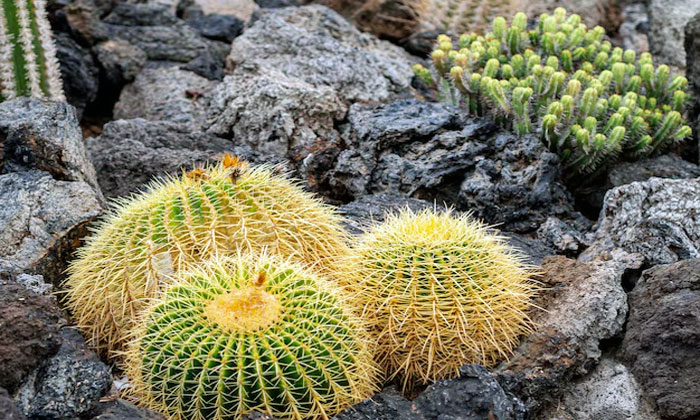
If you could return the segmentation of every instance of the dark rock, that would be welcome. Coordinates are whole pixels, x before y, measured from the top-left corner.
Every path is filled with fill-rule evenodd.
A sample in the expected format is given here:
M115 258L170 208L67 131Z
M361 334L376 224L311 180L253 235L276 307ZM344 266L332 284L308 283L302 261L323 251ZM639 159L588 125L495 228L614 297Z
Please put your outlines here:
M275 9L262 9L256 12L257 19L247 27L244 33L233 41L231 52L227 60L227 68L230 73L208 96L207 121L202 128L215 135L231 138L260 152L273 154L301 164L310 154L323 153L326 147L337 147L338 135L334 128L335 122L344 119L349 104L359 101L384 101L411 94L408 89L412 75L410 58L403 50L385 41L380 41L371 35L361 32L332 10L321 6L306 6Z
M555 255L556 251L543 242L539 240L515 233L509 232L499 232L499 234L505 238L506 242L519 251L524 258L524 262L534 266L541 265L546 257Z
M17 407L14 400L10 396L5 388L0 388L0 412L3 416L3 420L26 420L26 418Z
M266 414L262 414L262 413L255 411L257 412L250 413L243 417L243 420L275 420L274 418Z
M89 51L83 48L74 41L66 34L60 34L55 37L56 47L56 56L59 62L65 96L68 102L78 110L80 116L87 106L96 99L99 86L99 73L92 56Z
M389 387L367 400L355 405L335 416L332 420L394 420L398 419L407 420L424 420L423 416L419 414L409 401L394 387Z
M222 80L224 75L223 68L223 62L214 58L208 51L204 51L204 52L180 68L190 71L209 80Z
M414 404L426 419L453 420L488 420L492 419L507 420L524 420L526 415L525 407L519 399L505 392L496 380L484 367L477 365L467 365L460 368L460 377L455 379L441 380L430 386L419 396L414 400Z
M67 265L67 260L79 243L79 239L87 233L87 226L101 214L102 208L97 196L92 188L84 182L57 181L46 173L34 170L0 175L0 200L3 204L0 208L0 257L18 264L24 270L30 270L41 274L55 282L59 282Z
M622 353L634 375L641 384L645 392L655 403L659 413L666 418L694 420L700 415L700 359L697 354L700 341L700 259L692 259L664 266L658 266L646 271L630 295L630 314L622 347Z
M99 404L98 411L100 413L91 420L166 420L163 415L147 409L137 407L127 401L120 399Z
M224 58L228 51L227 45L200 37L195 31L183 21L179 19L165 6L145 4L119 3L104 20L110 33L110 39L122 39L142 49L146 54L149 60L159 60L183 63L187 63L201 55L203 51L208 51L223 63Z
M570 225L570 224L555 217L550 217L537 229L537 237L551 248L556 249L559 253L572 256L578 254L585 246L584 244L585 240L583 234Z
M145 65L147 57L144 51L137 47L125 41L119 40L109 40L98 44L93 48L100 66L101 64L103 79L114 89L120 89L125 84L132 81Z
M79 0L72 1L57 14L64 18L69 28L71 34L82 46L90 46L96 43L107 39L109 35L106 25L101 21L101 17L112 8L111 1Z
M63 320L54 300L50 297L35 294L13 280L14 275L0 270L0 387L5 388L11 392L16 390L25 376L38 366L44 360L57 352L61 342L59 331Z
M35 418L47 420L54 419L66 419L80 417L92 413L98 406L100 397L110 388L112 381L109 368L99 360L98 356L88 349L82 337L78 331L72 328L63 328L60 333L62 340L61 347L56 355L42 363L25 381L17 393L18 404L24 414L31 418Z
M299 6L300 2L297 0L255 0L255 3L261 8L272 8L270 9L278 8L295 6Z
M545 259L540 269L543 273L538 280L542 282L544 288L539 295L536 304L541 310L536 311L530 316L537 327L535 331L524 338L510 359L498 368L501 382L505 388L519 397L534 413L547 403L555 403L563 386L575 376L588 373L601 355L600 342L615 337L622 331L627 311L627 299L621 283L621 272L614 263L601 261L582 263L562 257L550 257Z
M113 121L105 125L101 136L87 139L87 147L98 174L100 185L107 197L125 196L140 189L153 178L169 174L178 175L184 169L188 169L197 164L220 158L223 153L235 154L254 162L264 160L243 146L235 146L231 141L191 130L185 126L164 122L154 122L141 119Z
M688 114L691 125L693 129L693 136L697 150L693 160L700 163L700 133L697 132L700 127L700 31L700 13L697 13L687 24L684 31L685 35L684 44L687 64L686 69L686 76L689 81L689 91L691 94L691 108Z
M410 53L419 57L428 57L434 48L437 37L444 32L435 30L431 30L429 31L424 31L415 33L408 37L405 41L401 42L402 47L406 49Z
M593 246L584 252L580 257L591 260L599 252L612 248L622 248L628 253L637 253L642 255L647 266L652 265L671 263L679 260L700 257L700 214L697 210L700 206L700 178L676 180L652 178L644 182L636 182L618 187L607 192L595 235Z
M574 217L583 219L574 212L570 197L560 180L558 158L547 150L537 138L527 136L519 138L507 132L499 130L487 120L466 118L459 112L435 103L407 100L384 105L353 105L350 110L347 123L342 132L347 148L339 154L335 166L329 173L329 190L341 196L354 198L373 193L399 193L418 198L457 205L458 209L471 211L477 217L506 231L532 232L550 216L557 215L565 219Z
M209 14L190 19L187 19L187 24L196 30L202 36L209 39L231 43L233 39L240 35L243 30L244 22L235 16L231 15Z
M14 100L0 103L0 173L26 170L35 168L49 173L57 180L76 181L83 181L94 187L96 194L100 195L94 170L88 159L75 111L72 107L64 103L51 102L33 98L19 98Z

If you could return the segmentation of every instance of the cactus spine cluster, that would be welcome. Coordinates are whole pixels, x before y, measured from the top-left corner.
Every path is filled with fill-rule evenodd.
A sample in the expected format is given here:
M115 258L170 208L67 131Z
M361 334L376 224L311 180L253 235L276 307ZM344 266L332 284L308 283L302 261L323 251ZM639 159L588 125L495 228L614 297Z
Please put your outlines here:
M127 371L133 379L141 404L159 410L177 420L208 420L239 419L254 409L281 419L326 419L355 403L369 397L375 389L376 368L368 345L368 338L360 322L345 305L341 295L325 281L295 265L276 258L262 255L216 258L189 272L152 302L135 332L127 356Z
M144 193L124 201L97 228L69 268L69 276L66 282L67 303L92 346L104 351L119 350L123 343L125 332L132 328L145 299L157 296L163 286L173 281L175 274L188 264L197 263L211 256L264 249L302 263L312 265L321 273L331 273L338 268L338 260L349 252L339 216L331 209L282 175L274 174L275 168L265 167L248 168L246 163L227 155L219 164L203 169L196 169L181 176L154 183Z
M491 365L507 357L523 333L530 331L531 325L526 313L531 305L531 298L538 286L530 279L530 270L512 250L483 226L465 216L457 217L448 212L423 211L415 214L407 210L391 216L382 224L374 227L361 238L355 250L354 263L346 285L350 293L362 309L363 316L377 342L376 358L388 377L400 380L405 390L438 379L456 376L460 366L469 363Z
M57 100L64 99L55 47L51 35L51 29L46 14L46 0L0 0L0 101L22 96L48 97Z
M414 66L415 73L426 82L437 86L443 99L452 104L461 104L466 111L474 115L488 116L519 134L537 132L550 150L559 154L572 173L592 173L618 158L633 159L668 149L671 144L689 137L692 133L682 117L689 96L685 91L688 81L682 76L672 77L668 65L654 66L650 53L638 55L633 51L614 47L603 39L605 32L601 26L588 30L578 15L567 16L564 9L558 7L553 16L542 14L534 30L527 30L527 17L522 13L516 14L510 26L502 16L494 19L491 31L482 36L473 33L461 35L456 47L448 36L442 34L432 55L433 71L419 65Z

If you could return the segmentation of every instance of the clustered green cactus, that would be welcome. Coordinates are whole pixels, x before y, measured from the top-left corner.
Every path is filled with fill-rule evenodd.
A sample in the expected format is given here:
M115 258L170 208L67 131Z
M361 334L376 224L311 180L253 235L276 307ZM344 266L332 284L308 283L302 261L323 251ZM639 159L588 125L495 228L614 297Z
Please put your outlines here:
M128 372L133 379L142 404L162 411L174 419L224 420L240 418L255 409L281 419L327 418L371 395L376 389L376 371L367 335L359 319L348 310L339 291L312 273L278 258L262 255L216 258L181 276L180 280L154 301L134 336L128 359Z
M53 99L60 100L64 98L55 47L51 35L51 29L46 14L46 0L1 0L0 5L0 101L22 96L47 97Z
M614 47L604 39L605 31L600 27L588 29L575 14L567 17L565 9L557 8L552 16L542 14L535 28L528 31L526 14L517 13L509 27L503 17L494 18L491 31L482 36L473 33L460 36L456 50L450 37L441 34L432 55L433 67L432 71L420 65L413 66L416 75L428 83L437 87L442 99L453 105L460 105L471 114L491 117L498 123L520 134L537 132L550 150L560 155L565 166L574 173L592 173L619 158L632 159L667 150L669 146L690 136L691 130L684 120L683 113L689 96L685 91L688 81L682 76L672 77L668 65L654 66L650 53L637 54L633 51Z

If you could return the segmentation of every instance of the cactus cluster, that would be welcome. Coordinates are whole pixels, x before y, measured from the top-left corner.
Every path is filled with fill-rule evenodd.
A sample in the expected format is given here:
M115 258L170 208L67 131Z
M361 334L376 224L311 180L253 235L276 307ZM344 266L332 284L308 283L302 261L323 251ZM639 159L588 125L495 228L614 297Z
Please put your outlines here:
M243 251L257 251L263 249L315 267L321 274L334 273L340 261L349 251L340 219L331 208L282 175L275 174L275 168L263 166L249 169L246 163L226 155L221 163L207 168L190 171L179 177L153 183L143 194L125 200L98 226L69 268L69 276L66 282L67 304L92 346L109 353L122 347L125 332L132 328L145 299L157 296L163 286L172 282L181 269L216 255L225 255Z
M599 26L589 30L575 14L567 16L565 9L557 8L552 16L543 13L534 29L527 30L527 17L522 13L516 14L509 26L503 16L493 19L492 31L482 36L474 33L461 35L456 44L446 35L439 36L432 57L433 64L430 70L420 65L413 66L416 75L428 83L437 87L442 99L453 105L460 105L470 114L489 117L520 134L537 132L550 150L559 154L565 166L574 174L586 174L595 172L618 158L632 159L667 150L669 146L690 136L692 131L685 123L683 115L688 99L686 77L672 76L668 65L655 66L649 53L637 54L631 50L623 50L604 40L605 30Z
M388 217L384 224L375 226L360 239L354 251L355 262L345 285L361 308L362 314L377 342L376 358L387 376L401 381L405 390L438 379L457 376L459 367L468 363L491 365L507 357L522 335L532 328L527 314L532 298L538 287L530 278L531 270L512 249L485 227L467 216L455 216L450 212L423 211L416 213L407 210Z
M202 264L186 274L151 303L129 346L127 371L133 379L141 404L161 411L174 419L222 420L238 419L255 410L268 414L280 419L326 419L351 405L369 397L376 388L375 378L377 372L362 324L347 308L340 294L330 284L296 265L266 255L240 256L217 258Z
M55 47L51 35L51 29L46 14L46 0L0 0L0 101L11 99L20 96L48 97L52 99L60 100L64 98Z

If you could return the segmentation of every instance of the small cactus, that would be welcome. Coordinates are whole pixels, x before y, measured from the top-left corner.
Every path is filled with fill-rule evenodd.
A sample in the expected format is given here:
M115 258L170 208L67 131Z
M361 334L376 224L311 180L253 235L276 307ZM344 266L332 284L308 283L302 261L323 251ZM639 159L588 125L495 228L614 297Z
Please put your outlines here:
M360 239L356 248L347 290L361 309L364 318L377 341L377 360L387 376L401 380L404 390L439 379L456 376L460 366L470 363L492 365L507 357L522 335L532 329L527 313L537 286L530 278L531 271L510 248L479 223L464 216L457 217L449 212L424 211L417 213L406 210L390 217L382 224L374 227Z
M58 100L64 99L55 46L51 36L51 29L46 14L46 0L0 0L0 101L22 96L46 97Z
M665 151L673 144L690 136L691 131L682 118L689 96L685 91L688 81L684 76L671 76L669 67L665 65L654 66L649 52L638 55L633 51L614 47L603 39L605 32L601 26L588 30L577 14L567 16L565 9L557 8L553 15L542 14L534 30L527 30L527 17L522 13L515 14L510 27L502 16L493 20L492 31L482 36L473 33L460 36L456 46L447 35L438 36L436 48L432 55L433 72L418 64L414 68L416 75L428 83L437 87L443 99L452 105L461 105L470 114L490 117L500 124L520 134L537 132L550 150L559 154L567 168L574 174L593 173L619 158L630 159Z
M71 264L66 282L67 304L93 347L110 352L120 348L126 331L132 327L145 298L155 297L179 269L213 255L265 249L302 263L315 265L321 273L332 273L338 266L337 259L347 254L346 235L340 224L340 219L333 210L283 176L274 174L273 168L264 166L248 169L246 163L226 155L221 163L208 168L191 170L181 177L153 183L145 192L135 197L123 200L101 224L78 252L78 258Z
M134 381L136 394L142 405L158 410L177 420L236 420L255 410L268 414L280 419L327 419L342 410L370 396L375 390L377 368L373 362L366 332L338 293L329 283L294 265L270 256L244 256L215 258L189 272L152 302L138 328L134 330L127 357L127 372Z

